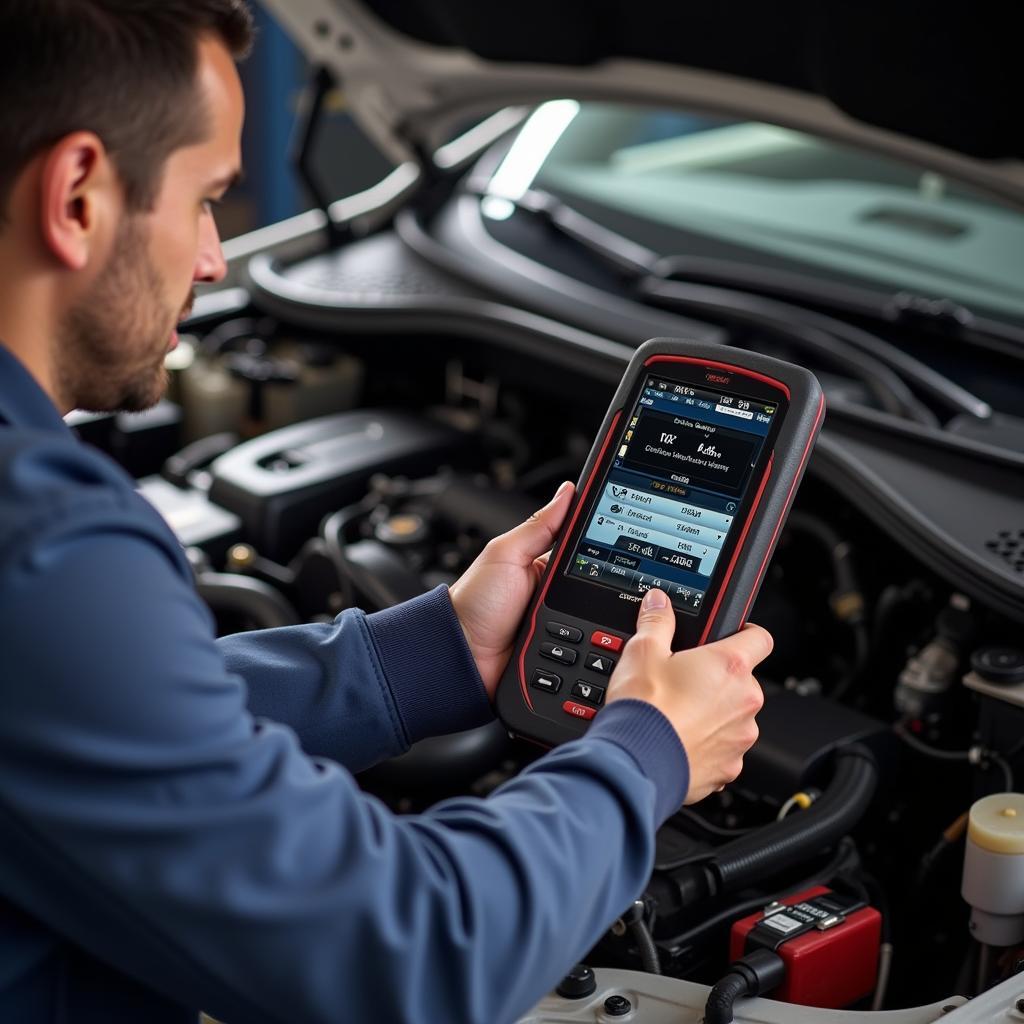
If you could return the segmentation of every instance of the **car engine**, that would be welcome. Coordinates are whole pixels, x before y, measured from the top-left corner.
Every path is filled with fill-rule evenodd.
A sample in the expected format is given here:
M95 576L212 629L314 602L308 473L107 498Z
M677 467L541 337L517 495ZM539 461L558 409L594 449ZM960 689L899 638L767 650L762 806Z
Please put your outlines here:
M1024 969L1024 936L992 924L1004 896L983 866L987 886L962 883L971 860L968 815L973 803L990 794L1012 794L1024 761L1024 655L1017 610L936 568L905 535L850 497L825 447L815 454L751 618L772 631L776 648L759 675L767 696L758 740L736 782L698 806L680 809L659 831L655 868L646 888L552 998L548 1019L571 1020L574 1003L619 971L645 972L648 1002L671 980L719 988L736 959L772 947L788 964L784 1002L867 1010L956 1005ZM194 322L171 359L169 400L139 416L76 416L82 438L106 450L131 472L187 548L200 594L214 612L220 633L331 619L346 608L381 609L456 579L488 542L545 503L562 479L576 479L616 380L609 361L580 362L570 377L556 348L532 355L464 333L329 331L269 317L242 301L238 309ZM421 742L405 755L366 771L359 783L398 812L414 812L452 794L488 794L539 754L495 725ZM1024 569L1024 524L1006 526L989 545L1017 574ZM830 403L840 404L855 386L819 365ZM601 1010L608 1019L631 1019L618 1002L614 984ZM780 349L748 332L743 344ZM813 997L823 977L830 995Z

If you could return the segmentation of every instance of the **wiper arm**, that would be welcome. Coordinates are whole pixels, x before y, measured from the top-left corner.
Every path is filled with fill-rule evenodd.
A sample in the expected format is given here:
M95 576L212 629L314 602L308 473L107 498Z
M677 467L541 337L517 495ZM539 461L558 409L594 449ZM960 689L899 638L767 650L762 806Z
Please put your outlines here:
M518 210L535 215L564 236L577 242L612 268L630 280L640 279L653 273L660 259L659 254L594 221L551 193L534 189L528 191L518 200L508 200Z
M753 294L765 290L766 278L785 279L792 289L792 275L718 260L665 257L592 220L552 194L535 189L510 202L519 210L535 215L560 234L577 242L623 278L642 302L693 309L762 326L767 330L788 332L795 343L847 370L869 386L886 410L933 426L938 423L933 413L913 396L905 381L939 402L948 411L986 420L993 413L987 403L917 359L875 335L837 319ZM803 282L801 292L804 301L848 306L859 289L817 282L812 288ZM694 276L715 278L715 288L668 279L687 269L698 271Z
M934 299L903 291L887 296L864 287L819 279L808 285L806 276L791 271L705 257L667 256L653 269L656 276L699 284L741 288L770 298L823 305L833 310L896 325L912 324L964 340L969 344L981 344L1020 358L1024 355L1024 329L980 315L960 304L947 299Z
M991 418L992 410L987 403L929 366L890 343L839 319L774 300L731 289L664 280L660 277L650 277L636 283L638 293L651 301L707 311L792 330L806 328L846 344L850 349L875 360L900 375L901 382L907 381L951 412L982 420ZM926 419L934 424L934 416L929 412Z

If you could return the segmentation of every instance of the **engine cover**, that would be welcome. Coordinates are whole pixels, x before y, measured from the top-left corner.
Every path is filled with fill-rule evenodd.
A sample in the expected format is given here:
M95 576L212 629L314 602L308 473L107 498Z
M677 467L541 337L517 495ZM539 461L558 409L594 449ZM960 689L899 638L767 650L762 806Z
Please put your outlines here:
M240 517L248 540L265 556L282 562L291 557L306 539L315 534L323 516L363 497L370 477L376 473L428 475L465 445L464 434L431 420L393 411L362 410L319 418L277 430L242 444L213 462L210 500Z

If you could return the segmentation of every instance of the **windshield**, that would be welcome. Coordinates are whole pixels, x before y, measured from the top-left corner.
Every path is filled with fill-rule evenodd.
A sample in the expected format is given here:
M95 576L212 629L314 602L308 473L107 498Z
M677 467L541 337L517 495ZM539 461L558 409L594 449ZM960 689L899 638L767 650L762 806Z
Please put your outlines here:
M936 298L946 298L973 308L1024 318L1024 214L929 170L766 123L726 121L669 110L563 100L543 104L528 120L493 177L489 193L515 200L529 188L550 191L608 226L663 255L685 255L727 259Z

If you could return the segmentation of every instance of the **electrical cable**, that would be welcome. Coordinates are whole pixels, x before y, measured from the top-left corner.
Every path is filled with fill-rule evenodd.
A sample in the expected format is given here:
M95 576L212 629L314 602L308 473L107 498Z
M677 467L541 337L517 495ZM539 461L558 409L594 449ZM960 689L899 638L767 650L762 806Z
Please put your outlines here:
M1006 792L1013 792L1014 778L1012 769L1006 758L997 752L988 749L980 745L976 745L964 751L951 751L933 747L917 738L907 731L904 722L896 722L893 727L893 731L909 747L924 756L949 762L962 761L986 769L990 764L999 767L1003 774Z
M889 942L884 942L880 945L879 954L877 980L870 1007L871 1012L877 1012L882 1009L887 991L890 977L893 954L893 945Z
M911 883L908 904L914 913L920 913L920 908L928 907L932 898L931 878L933 874L949 851L956 850L966 833L969 816L969 812L964 812L945 828L936 842L921 856L919 866Z
M765 906L769 898L760 894L732 905L712 916L703 918L699 924L664 941L665 946L681 947L696 944L719 928ZM814 874L790 886L774 897L780 899L791 894L804 891L817 885L829 884L845 870L856 867L856 848L852 838L844 837L839 841L834 856Z
M852 666L832 688L828 695L832 700L838 700L846 694L851 686L861 675L867 664L871 649L866 620L864 599L853 559L853 551L849 543L829 524L818 517L801 512L793 512L787 520L787 528L804 533L813 539L828 552L832 565L832 574L835 588L828 598L834 617L850 629L853 640L854 654Z
M369 512L381 502L381 495L372 488L369 493L357 502L325 517L320 526L319 533L325 542L327 553L335 569L338 580L341 597L341 609L352 607L355 602L355 590L352 571L345 553L345 529L354 521Z
M903 724L898 722L893 726L893 730L900 739L912 749L923 755L939 760L952 761L970 761L970 751L950 751L933 747L909 733Z
M320 524L319 533L326 545L327 553L333 564L338 578L343 608L353 606L355 587L352 568L345 553L346 544L345 531L354 521L372 512L384 503L437 494L448 486L449 476L445 474L420 480L411 481L401 477L390 477L383 474L377 474L370 479L369 492L359 501L325 517Z
M630 907L611 927L612 934L619 936L629 935L636 944L644 972L658 976L662 973L658 949L651 932L647 922L648 906L644 899L636 899Z
M814 801L815 797L809 793L801 791L792 795L782 805L776 817L777 822L783 820L795 806L805 811Z
M1014 777L1011 766L1005 758L999 754L991 751L986 750L984 753L985 760L997 765L1003 772L1005 784L1005 792L1009 793L1014 791Z
M647 973L658 975L662 974L658 951L650 931L642 917L638 917L635 921L630 922L627 927L631 936L637 944L643 969Z

